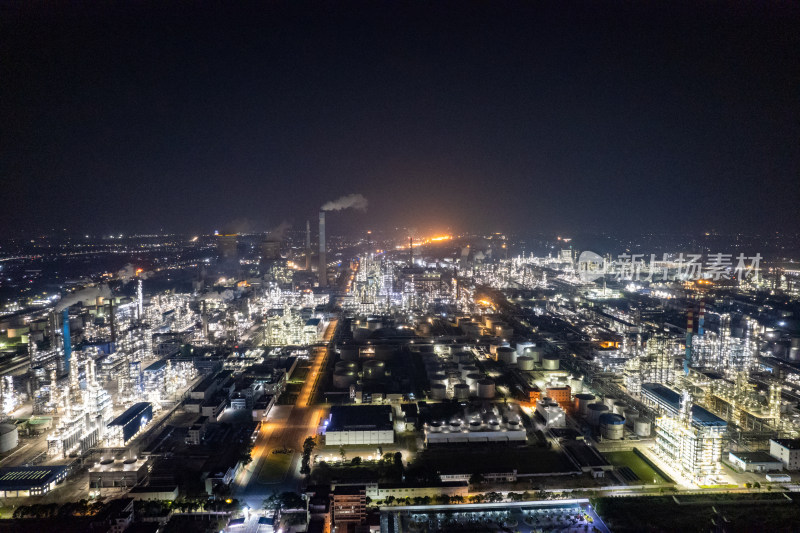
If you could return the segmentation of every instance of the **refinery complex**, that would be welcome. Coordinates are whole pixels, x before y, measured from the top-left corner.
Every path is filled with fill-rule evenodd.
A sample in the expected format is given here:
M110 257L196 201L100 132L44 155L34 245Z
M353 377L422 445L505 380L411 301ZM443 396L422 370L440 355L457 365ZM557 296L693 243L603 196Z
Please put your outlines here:
M398 1L384 2L77 2L4 0L0 10L0 533L800 533L800 61L800 2L619 2Z
M526 520L530 511L510 503L544 501L577 506L578 523L599 528L603 520L579 501L588 496L681 493L757 486L793 491L800 466L800 344L794 331L799 272L751 255L719 272L689 277L682 253L660 255L657 263L631 263L573 248L570 238L543 241L547 254L524 250L537 246L503 234L390 237L370 231L326 243L326 211L321 211L317 224L306 223L304 231L257 234L219 233L189 238L164 237L174 257L195 256L193 261L148 258L65 285L60 291L7 303L2 321L5 348L0 443L0 492L8 502L93 500L136 501L236 501L227 519L259 520L258 526L313 531L400 531L425 526L417 507L462 504L467 517L487 512L486 504L509 502L502 521ZM124 248L143 240L130 236Z

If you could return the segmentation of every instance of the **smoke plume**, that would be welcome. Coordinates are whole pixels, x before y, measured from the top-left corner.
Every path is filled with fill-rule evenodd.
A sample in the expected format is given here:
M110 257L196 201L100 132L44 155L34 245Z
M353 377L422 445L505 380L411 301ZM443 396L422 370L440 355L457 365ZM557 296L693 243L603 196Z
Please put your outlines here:
M74 292L63 295L56 305L54 311L59 312L68 307L80 302L91 300L95 300L98 298L111 298L111 292L108 286L104 284L100 285L88 287Z
M268 240L281 241L284 239L286 231L291 228L291 224L285 221L284 221L276 227L270 231L269 231L267 236Z
M361 194L351 194L349 195L343 196L333 201L324 204L321 209L323 211L336 211L346 209L366 210L369 201Z

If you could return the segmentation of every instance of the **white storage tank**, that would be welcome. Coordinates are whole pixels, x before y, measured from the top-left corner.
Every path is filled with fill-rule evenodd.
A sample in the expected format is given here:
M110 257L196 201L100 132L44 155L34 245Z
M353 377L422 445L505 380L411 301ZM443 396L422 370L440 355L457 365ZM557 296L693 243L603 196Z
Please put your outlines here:
M454 395L455 400L465 400L469 399L470 393L470 386L464 383L459 383L453 387Z
M479 374L480 371L476 365L467 365L461 368L461 370L462 376L466 376L472 374Z
M624 410L623 415L626 419L626 423L630 426L633 426L635 421L638 419L640 414L638 410L634 408L629 407Z
M355 383L357 377L355 371L350 370L341 369L343 370L335 370L333 374L333 386L339 389L348 388Z
M601 415L608 413L609 409L605 404L599 403L592 403L587 406L587 420L590 425L594 427L599 426L599 419Z
M595 400L595 396L591 394L585 393L579 393L574 396L574 412L582 417L586 417L588 413L588 408L589 404Z
M430 379L431 384L436 384L447 385L447 375L444 373L438 373L431 376Z
M442 400L446 399L447 387L443 384L435 383L431 385L431 398L435 400Z
M498 347L497 352L497 361L509 365L516 363L516 352L512 348L508 347Z
M4 423L0 425L0 453L4 453L13 449L16 448L19 442L18 433L18 429L15 424Z
M466 376L465 381L470 387L476 387L478 382L482 379L482 375L478 373L471 373Z
M363 373L364 379L371 380L380 379L384 377L385 373L385 364L383 361L375 360L369 360L363 363Z
M603 438L611 440L619 440L623 438L624 432L625 419L621 415L607 413L599 416L599 420L600 432Z
M559 357L556 355L546 355L542 357L542 365L543 369L548 370L558 370L560 363Z
M440 433L442 430L443 424L441 421L435 420L428 424L428 430L432 432Z
M478 381L477 386L477 394L479 398L484 399L491 399L495 397L496 390L494 381L487 378L485 378Z
M568 379L568 384L570 387L573 394L581 393L583 386L583 378L570 376Z
M532 371L534 368L534 359L528 356L521 356L517 358L517 363L519 370L524 371Z
M613 409L612 407L614 413L619 415L623 415L625 410L629 407L628 406L619 400L614 403Z
M534 348L535 344L531 342L520 342L516 344L516 352L518 357L521 356L526 355L525 350L529 348Z
M617 400L616 398L609 396L608 396L603 399L603 403L611 410L613 410L613 408Z
M533 358L536 363L540 362L542 358L543 350L541 347L528 347L523 350L524 351L524 355Z
M647 420L640 418L634 421L634 432L637 436L644 437L650 437L651 431L651 423Z

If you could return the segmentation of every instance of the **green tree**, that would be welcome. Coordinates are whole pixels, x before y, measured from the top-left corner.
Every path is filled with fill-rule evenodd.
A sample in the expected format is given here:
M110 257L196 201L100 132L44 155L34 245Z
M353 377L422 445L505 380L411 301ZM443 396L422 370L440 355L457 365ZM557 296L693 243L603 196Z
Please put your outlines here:
M354 465L358 465L362 464L362 459L360 456L356 456L351 460L351 464Z
M342 462L344 462L346 457L346 452L344 447L342 446L340 446L339 451L339 453L341 457Z

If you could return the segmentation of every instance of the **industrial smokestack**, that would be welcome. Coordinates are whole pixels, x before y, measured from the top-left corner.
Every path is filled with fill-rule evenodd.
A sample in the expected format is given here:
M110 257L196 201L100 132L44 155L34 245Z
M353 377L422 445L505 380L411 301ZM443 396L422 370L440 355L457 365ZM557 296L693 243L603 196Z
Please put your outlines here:
M325 211L320 211L319 216L319 284L321 288L327 286L327 269L326 252L325 229Z
M64 361L64 370L69 376L70 372L71 348L71 337L69 319L69 312L68 308L64 308L62 312L62 331L63 339Z
M409 237L409 267L413 266L413 237Z
M143 281L140 277L138 281L137 292L137 304L138 318L141 322L143 319Z
M311 221L307 220L306 227L306 264L305 268L307 272L311 270L311 235L310 222Z
M114 343L116 340L115 319L114 312L114 300L113 295L109 300L110 329L111 342Z

